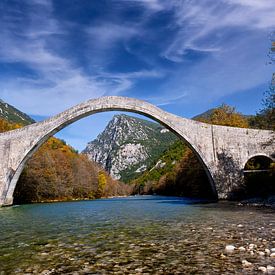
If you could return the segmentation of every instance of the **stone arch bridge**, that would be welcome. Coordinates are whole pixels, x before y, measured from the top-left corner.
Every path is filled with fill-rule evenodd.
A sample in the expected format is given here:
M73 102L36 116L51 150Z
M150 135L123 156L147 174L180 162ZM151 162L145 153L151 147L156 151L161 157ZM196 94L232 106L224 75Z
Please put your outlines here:
M183 118L164 111L144 101L123 97L109 96L90 100L69 109L49 119L25 127L0 134L0 206L5 206L13 204L13 194L20 175L27 161L35 152L48 138L68 125L82 118L96 113L115 110L139 113L160 123L184 140L198 157L207 173L213 189L219 199L223 199L230 198L236 189L240 188L243 183L243 169L249 158L259 155L262 155L270 158L274 157L275 145L271 138L274 132L262 130L248 129L220 126L207 124Z

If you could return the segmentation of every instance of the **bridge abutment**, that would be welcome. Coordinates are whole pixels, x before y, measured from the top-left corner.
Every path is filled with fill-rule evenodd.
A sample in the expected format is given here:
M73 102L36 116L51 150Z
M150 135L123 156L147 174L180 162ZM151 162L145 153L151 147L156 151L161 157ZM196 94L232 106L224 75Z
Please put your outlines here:
M12 206L13 204L13 196L8 198L7 197L5 198L0 198L0 206L3 207Z

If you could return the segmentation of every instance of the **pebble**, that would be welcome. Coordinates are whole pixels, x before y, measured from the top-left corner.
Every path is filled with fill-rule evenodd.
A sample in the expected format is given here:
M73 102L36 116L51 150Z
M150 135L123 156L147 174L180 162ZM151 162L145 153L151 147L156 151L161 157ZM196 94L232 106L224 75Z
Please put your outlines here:
M242 224L238 224L237 227L241 228L244 227Z
M246 260L242 260L242 263L243 267L247 268L252 266L252 263Z
M268 273L271 272L273 272L275 269L275 267L274 267L270 265L268 265L267 268L266 268Z
M257 253L261 256L265 256L265 253L261 251L260 251Z
M275 252L275 248L271 248L271 252Z
M275 253L271 253L270 256L271 258L275 258Z
M252 249L256 248L256 245L254 244L249 244L249 250L254 250Z
M265 273L267 272L267 268L262 266L257 269Z
M265 253L268 255L270 255L270 253L271 253L269 249L265 249Z
M231 245L226 245L225 250L225 251L230 253L234 251L235 250L235 246Z
M48 253L44 252L43 253L42 251L41 256L45 256L50 255Z
M240 251L246 251L245 247L242 246L237 249Z
M226 257L222 252L220 256L221 259L225 259Z

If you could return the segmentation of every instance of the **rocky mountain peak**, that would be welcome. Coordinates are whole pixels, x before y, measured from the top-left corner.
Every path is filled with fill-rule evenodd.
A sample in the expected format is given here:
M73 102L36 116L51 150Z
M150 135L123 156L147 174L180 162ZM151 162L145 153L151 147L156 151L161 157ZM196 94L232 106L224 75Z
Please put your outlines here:
M164 129L161 125L145 120L123 114L119 114L114 116L100 135L94 140L88 143L83 153L87 154L90 159L95 161L107 170L114 178L126 181L136 176L137 173L140 173L146 169L151 158L162 152L175 140L175 136L168 131L163 131Z

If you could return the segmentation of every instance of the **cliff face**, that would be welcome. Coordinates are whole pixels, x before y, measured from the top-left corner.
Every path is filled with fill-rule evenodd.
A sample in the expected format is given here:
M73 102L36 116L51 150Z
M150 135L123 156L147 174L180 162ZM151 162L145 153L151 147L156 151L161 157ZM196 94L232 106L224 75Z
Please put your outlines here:
M153 160L168 148L176 139L175 135L158 124L141 119L125 115L115 115L103 132L93 141L89 142L83 153L87 154L90 159L95 161L98 163L115 178L124 181L129 181L148 168Z

